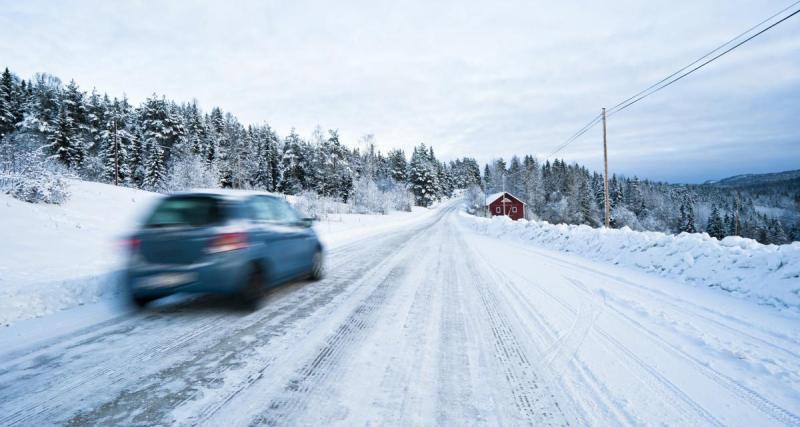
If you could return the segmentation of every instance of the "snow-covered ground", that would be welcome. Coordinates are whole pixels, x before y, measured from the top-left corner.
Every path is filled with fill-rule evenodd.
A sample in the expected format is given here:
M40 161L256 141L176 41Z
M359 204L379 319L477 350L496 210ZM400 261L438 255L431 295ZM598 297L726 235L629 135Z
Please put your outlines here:
M327 278L319 282L297 282L271 290L262 309L248 314L203 298L163 303L142 312L107 318L35 343L25 342L26 320L0 330L0 368L0 425L84 424L233 425L712 425L800 425L800 318L793 312L780 310L704 286L694 286L642 270L531 245L529 241L491 236L477 229L472 219L460 215L458 203L449 202L409 223L372 234L350 237L329 249ZM30 321L53 327L64 312Z
M624 228L620 230L596 229L590 227L560 224L556 225L541 221L512 221L505 217L479 218L463 213L464 220L473 229L483 234L503 239L527 243L540 247L578 254L582 257L628 267L691 284L715 288L737 296L800 315L800 242L784 245L763 245L751 239L729 236L720 241L705 234L681 234L677 236L656 232L639 232Z
M71 198L63 205L30 204L0 193L0 233L2 253L0 260L0 326L80 306L101 302L106 303L101 312L116 312L122 308L116 299L119 293L116 277L122 258L119 243L150 208L159 195L155 193L98 183L70 180ZM412 213L396 212L386 215L335 214L314 226L326 246L335 247L352 239L407 226L432 214L432 209L415 208Z
M130 228L151 205L157 196L153 193L103 184L70 180L71 198L62 205L33 204L20 201L0 192L0 235L3 255L0 259L0 326L19 320L43 315L84 304L93 303L116 292L114 273L121 259L119 242Z

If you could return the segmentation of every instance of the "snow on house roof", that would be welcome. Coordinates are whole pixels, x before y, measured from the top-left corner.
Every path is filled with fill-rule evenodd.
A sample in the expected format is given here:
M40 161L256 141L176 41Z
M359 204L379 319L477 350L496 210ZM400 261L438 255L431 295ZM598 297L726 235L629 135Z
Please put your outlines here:
M519 198L508 192L497 192L499 193L494 193L487 196L486 198L485 205L487 206L491 203L503 196L505 194L515 199L524 205L526 205L526 203Z

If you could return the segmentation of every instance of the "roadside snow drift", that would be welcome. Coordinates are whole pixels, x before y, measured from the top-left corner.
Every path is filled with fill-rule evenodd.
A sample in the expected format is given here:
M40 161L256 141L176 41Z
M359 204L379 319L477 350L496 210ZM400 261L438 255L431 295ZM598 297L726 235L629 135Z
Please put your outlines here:
M626 227L622 229L596 229L583 225L554 225L543 221L511 220L505 217L481 218L462 213L462 219L478 232L495 237L527 241L545 248L574 253L591 259L634 268L687 283L721 289L734 295L800 314L800 242L784 245L763 245L751 239L736 237L727 237L720 241L705 234L683 233L677 236L656 232L637 232Z
M0 193L0 230L2 254L0 261L0 325L22 319L35 317L95 301L116 291L113 273L119 262L121 254L118 243L136 221L158 196L154 193L96 183L70 180L71 198L61 205L33 204L21 201Z

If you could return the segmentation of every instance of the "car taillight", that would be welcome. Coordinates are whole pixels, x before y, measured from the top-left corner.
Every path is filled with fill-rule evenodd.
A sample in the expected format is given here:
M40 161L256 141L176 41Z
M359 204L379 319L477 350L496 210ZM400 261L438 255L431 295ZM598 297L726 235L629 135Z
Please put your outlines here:
M122 241L122 245L130 254L136 253L139 248L141 244L141 240L137 238L129 238Z
M212 240L207 250L210 253L216 253L225 252L242 249L248 247L247 237L245 233L237 232L232 233L225 233L215 236Z

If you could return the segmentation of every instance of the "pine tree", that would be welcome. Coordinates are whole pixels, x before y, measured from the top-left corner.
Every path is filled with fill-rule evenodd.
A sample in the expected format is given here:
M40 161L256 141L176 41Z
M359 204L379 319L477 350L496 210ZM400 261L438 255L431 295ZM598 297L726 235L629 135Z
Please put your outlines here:
M87 134L86 141L86 150L91 155L97 155L102 148L104 128L107 120L106 118L109 102L107 98L102 98L97 92L94 88L85 105L85 129Z
M398 183L407 183L407 174L408 164L404 152L400 149L389 151L388 158L391 178Z
M85 119L85 108L83 104L83 94L72 80L65 90L58 108L59 112L53 128L49 133L49 143L48 147L54 157L67 167L77 168L81 166L87 154L86 149L86 144L83 137L82 125Z
M430 206L437 196L437 181L436 172L430 160L428 151L423 143L419 147L415 147L409 166L409 179L410 189L414 196L416 205L425 207Z
M12 133L15 129L16 121L14 107L15 101L14 96L16 91L14 84L14 79L7 67L0 78L0 141L2 141L3 137Z
M508 172L506 179L506 191L518 196L523 192L522 184L522 165L519 158L515 155L510 160Z
M103 160L103 165L102 178L107 182L119 185L129 180L131 175L129 159L128 155L131 136L127 129L127 102L126 100L121 103L115 98L109 111L107 112L100 136L101 144L101 156Z
M721 239L725 237L725 227L722 218L718 209L716 205L713 205L711 213L708 219L706 230L709 235L718 239Z
M280 191L287 194L297 194L303 191L303 184L306 178L306 171L303 162L301 142L302 141L293 128L289 135L285 138L283 150L281 158L281 180L279 188Z
M266 129L254 129L254 135L255 167L253 179L253 186L259 189L271 191L272 180L270 164L272 153L269 146L270 141Z
M629 187L626 193L627 201L627 205L632 212L640 219L644 218L647 214L647 208L645 204L644 196L642 190L641 183L638 177L635 176L629 183Z
M153 140L149 147L149 156L145 165L144 187L151 191L162 191L165 187L165 182L166 172L164 154L164 150L157 141Z
M691 201L687 198L685 196L680 207L680 221L678 231L680 232L695 233L697 232L695 223L694 212Z
M76 167L80 165L83 159L83 153L78 133L74 122L69 114L67 109L62 109L55 124L55 128L51 131L49 148L52 152L54 157L67 167Z
M785 244L789 242L787 235L785 231L781 222L776 218L774 218L769 221L769 224L767 230L767 241L772 244L779 245Z

